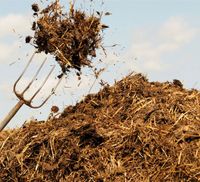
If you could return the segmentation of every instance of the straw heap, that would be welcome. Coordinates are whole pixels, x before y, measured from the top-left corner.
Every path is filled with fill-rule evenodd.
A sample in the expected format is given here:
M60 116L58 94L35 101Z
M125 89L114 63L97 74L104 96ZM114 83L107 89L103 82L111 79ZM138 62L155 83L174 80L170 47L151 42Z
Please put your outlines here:
M152 181L167 181L171 182L178 181L188 181L195 182L200 181L200 102L200 92L196 90L185 90L177 79L173 83L167 82L163 83L155 82L150 82L140 74L136 75L130 75L118 82L113 86L105 85L103 89L97 94L89 95L75 106L70 106L65 109L59 119L55 119L44 122L32 122L24 125L22 128L9 131L4 131L0 133L0 178L3 182L14 181L75 181L79 182L92 181L101 182L105 181L114 182L135 181L139 182Z

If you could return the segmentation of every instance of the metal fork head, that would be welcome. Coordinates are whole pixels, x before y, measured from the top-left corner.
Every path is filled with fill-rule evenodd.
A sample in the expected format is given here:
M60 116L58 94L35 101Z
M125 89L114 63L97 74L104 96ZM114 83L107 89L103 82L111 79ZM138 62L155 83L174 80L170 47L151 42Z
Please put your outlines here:
M21 100L28 106L32 108L39 108L43 106L51 96L52 95L54 94L56 89L60 83L63 77L59 79L55 86L52 89L49 95L43 100L41 104L34 106L32 103L34 99L39 93L44 86L48 80L50 76L55 68L55 65L53 66L45 78L42 83L36 91L31 97L30 99L25 99L24 95L29 89L32 85L36 79L41 70L45 63L47 59L48 58L45 58L34 75L33 77L27 85L23 91L19 92L18 93L17 89L16 89L19 82L20 81L27 70L29 66L33 60L36 53L33 53L33 54L25 67L21 74L18 78L14 84L13 89L14 92L17 97Z

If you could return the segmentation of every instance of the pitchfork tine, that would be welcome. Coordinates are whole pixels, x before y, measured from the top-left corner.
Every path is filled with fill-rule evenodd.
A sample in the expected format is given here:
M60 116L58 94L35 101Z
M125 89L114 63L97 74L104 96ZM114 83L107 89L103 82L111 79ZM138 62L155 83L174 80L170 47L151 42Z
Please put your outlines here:
M40 86L37 90L29 100L27 100L24 98L24 94L31 86L36 79L46 61L46 58L45 58L40 66L31 80L26 87L21 93L17 92L17 90L16 88L18 83L23 76L25 72L26 72L34 57L35 53L31 56L31 57L21 74L14 84L13 89L14 92L19 99L18 103L15 105L4 119L4 120L0 122L0 130L1 132L4 128L14 116L21 107L25 104L30 107L33 108L38 108L43 106L51 96L52 95L54 94L56 89L60 83L64 76L61 77L58 81L54 88L52 88L51 92L42 103L38 106L33 106L32 103L33 100L38 94L46 83L52 73L55 68L55 66L52 67L52 68Z
M40 87L38 88L38 90L35 92L35 94L31 97L31 99L30 99L30 104L31 102L36 96L40 91L43 87L47 81L50 76L55 68L55 66L52 67L52 69L50 71L49 74L46 76L45 80L43 82ZM37 108L38 106L33 108ZM33 107L33 106L32 106ZM41 106L40 107L41 107Z
M48 58L45 58L39 68L35 74L32 79L24 90L21 94L22 95L28 90L33 83L37 76L40 72L43 66L47 59Z
M51 92L47 97L42 103L42 104L38 106L33 106L31 103L31 107L34 108L38 108L43 106L47 101L55 92L55 91L60 83L64 77L65 76L62 76L57 83L54 88L53 87Z
M24 69L21 74L18 78L14 84L13 89L15 93L16 91L16 86L19 81L22 77L31 63L35 55L35 52L31 57Z

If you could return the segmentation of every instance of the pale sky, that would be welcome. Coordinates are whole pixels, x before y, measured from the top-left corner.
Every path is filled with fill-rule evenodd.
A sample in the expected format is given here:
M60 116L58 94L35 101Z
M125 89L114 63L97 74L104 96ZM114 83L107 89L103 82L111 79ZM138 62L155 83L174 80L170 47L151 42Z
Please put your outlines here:
M92 7L89 0L76 0L77 6L89 11L93 8L99 11L109 11L113 15L105 17L102 21L111 27L104 32L104 45L107 50L107 57L101 53L98 55L98 59L102 59L103 63L97 67L107 66L101 78L112 84L115 79L118 80L132 71L140 72L146 75L152 81L171 81L174 79L180 79L186 88L193 88L200 89L200 45L200 13L199 9L200 5L200 0L104 0L103 5L101 0L93 0ZM30 29L33 18L32 16L31 5L35 2L40 4L40 0L33 0L19 1L7 0L1 2L0 13L0 110L0 120L4 118L11 108L16 104L17 100L12 91L12 85L28 60L33 51L32 47L24 43L24 37L32 33ZM68 79L63 81L58 90L56 95L51 98L43 108L36 110L30 109L25 106L19 111L8 127L20 126L26 120L33 116L38 119L46 119L52 105L58 105L62 111L67 105L74 104L89 92L90 88L93 83L94 79L90 72L84 69L81 84L77 79L74 73L70 74ZM42 55L36 61L22 82L20 88L26 84L33 72L42 60ZM55 82L55 76L53 76L41 96L46 97L47 91L51 89ZM90 92L96 92L99 87L96 83ZM52 58L48 58L48 64L56 63ZM62 3L68 7L68 0L62 0ZM41 77L50 69L46 66ZM118 46L110 48L112 44L118 44ZM36 86L42 81L39 78ZM57 70L56 75L60 69L57 64Z

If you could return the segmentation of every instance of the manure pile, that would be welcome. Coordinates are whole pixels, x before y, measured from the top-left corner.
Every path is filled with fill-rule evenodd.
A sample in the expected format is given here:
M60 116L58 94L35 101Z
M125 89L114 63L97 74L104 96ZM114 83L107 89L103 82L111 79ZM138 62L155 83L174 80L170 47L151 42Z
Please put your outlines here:
M32 122L25 124L22 128L0 132L0 178L2 182L12 182L16 181L25 182L30 181L38 182L42 181L55 182L121 182L127 181L134 182L143 182L148 181L157 182L161 181L178 182L184 182L188 181L195 182L200 181L200 92L196 90L188 90L184 89L179 81L161 83L157 82L149 82L145 77L140 74L130 75L118 82L113 86L106 85L96 94L89 95L82 101L73 106L67 107L59 118L44 122Z

